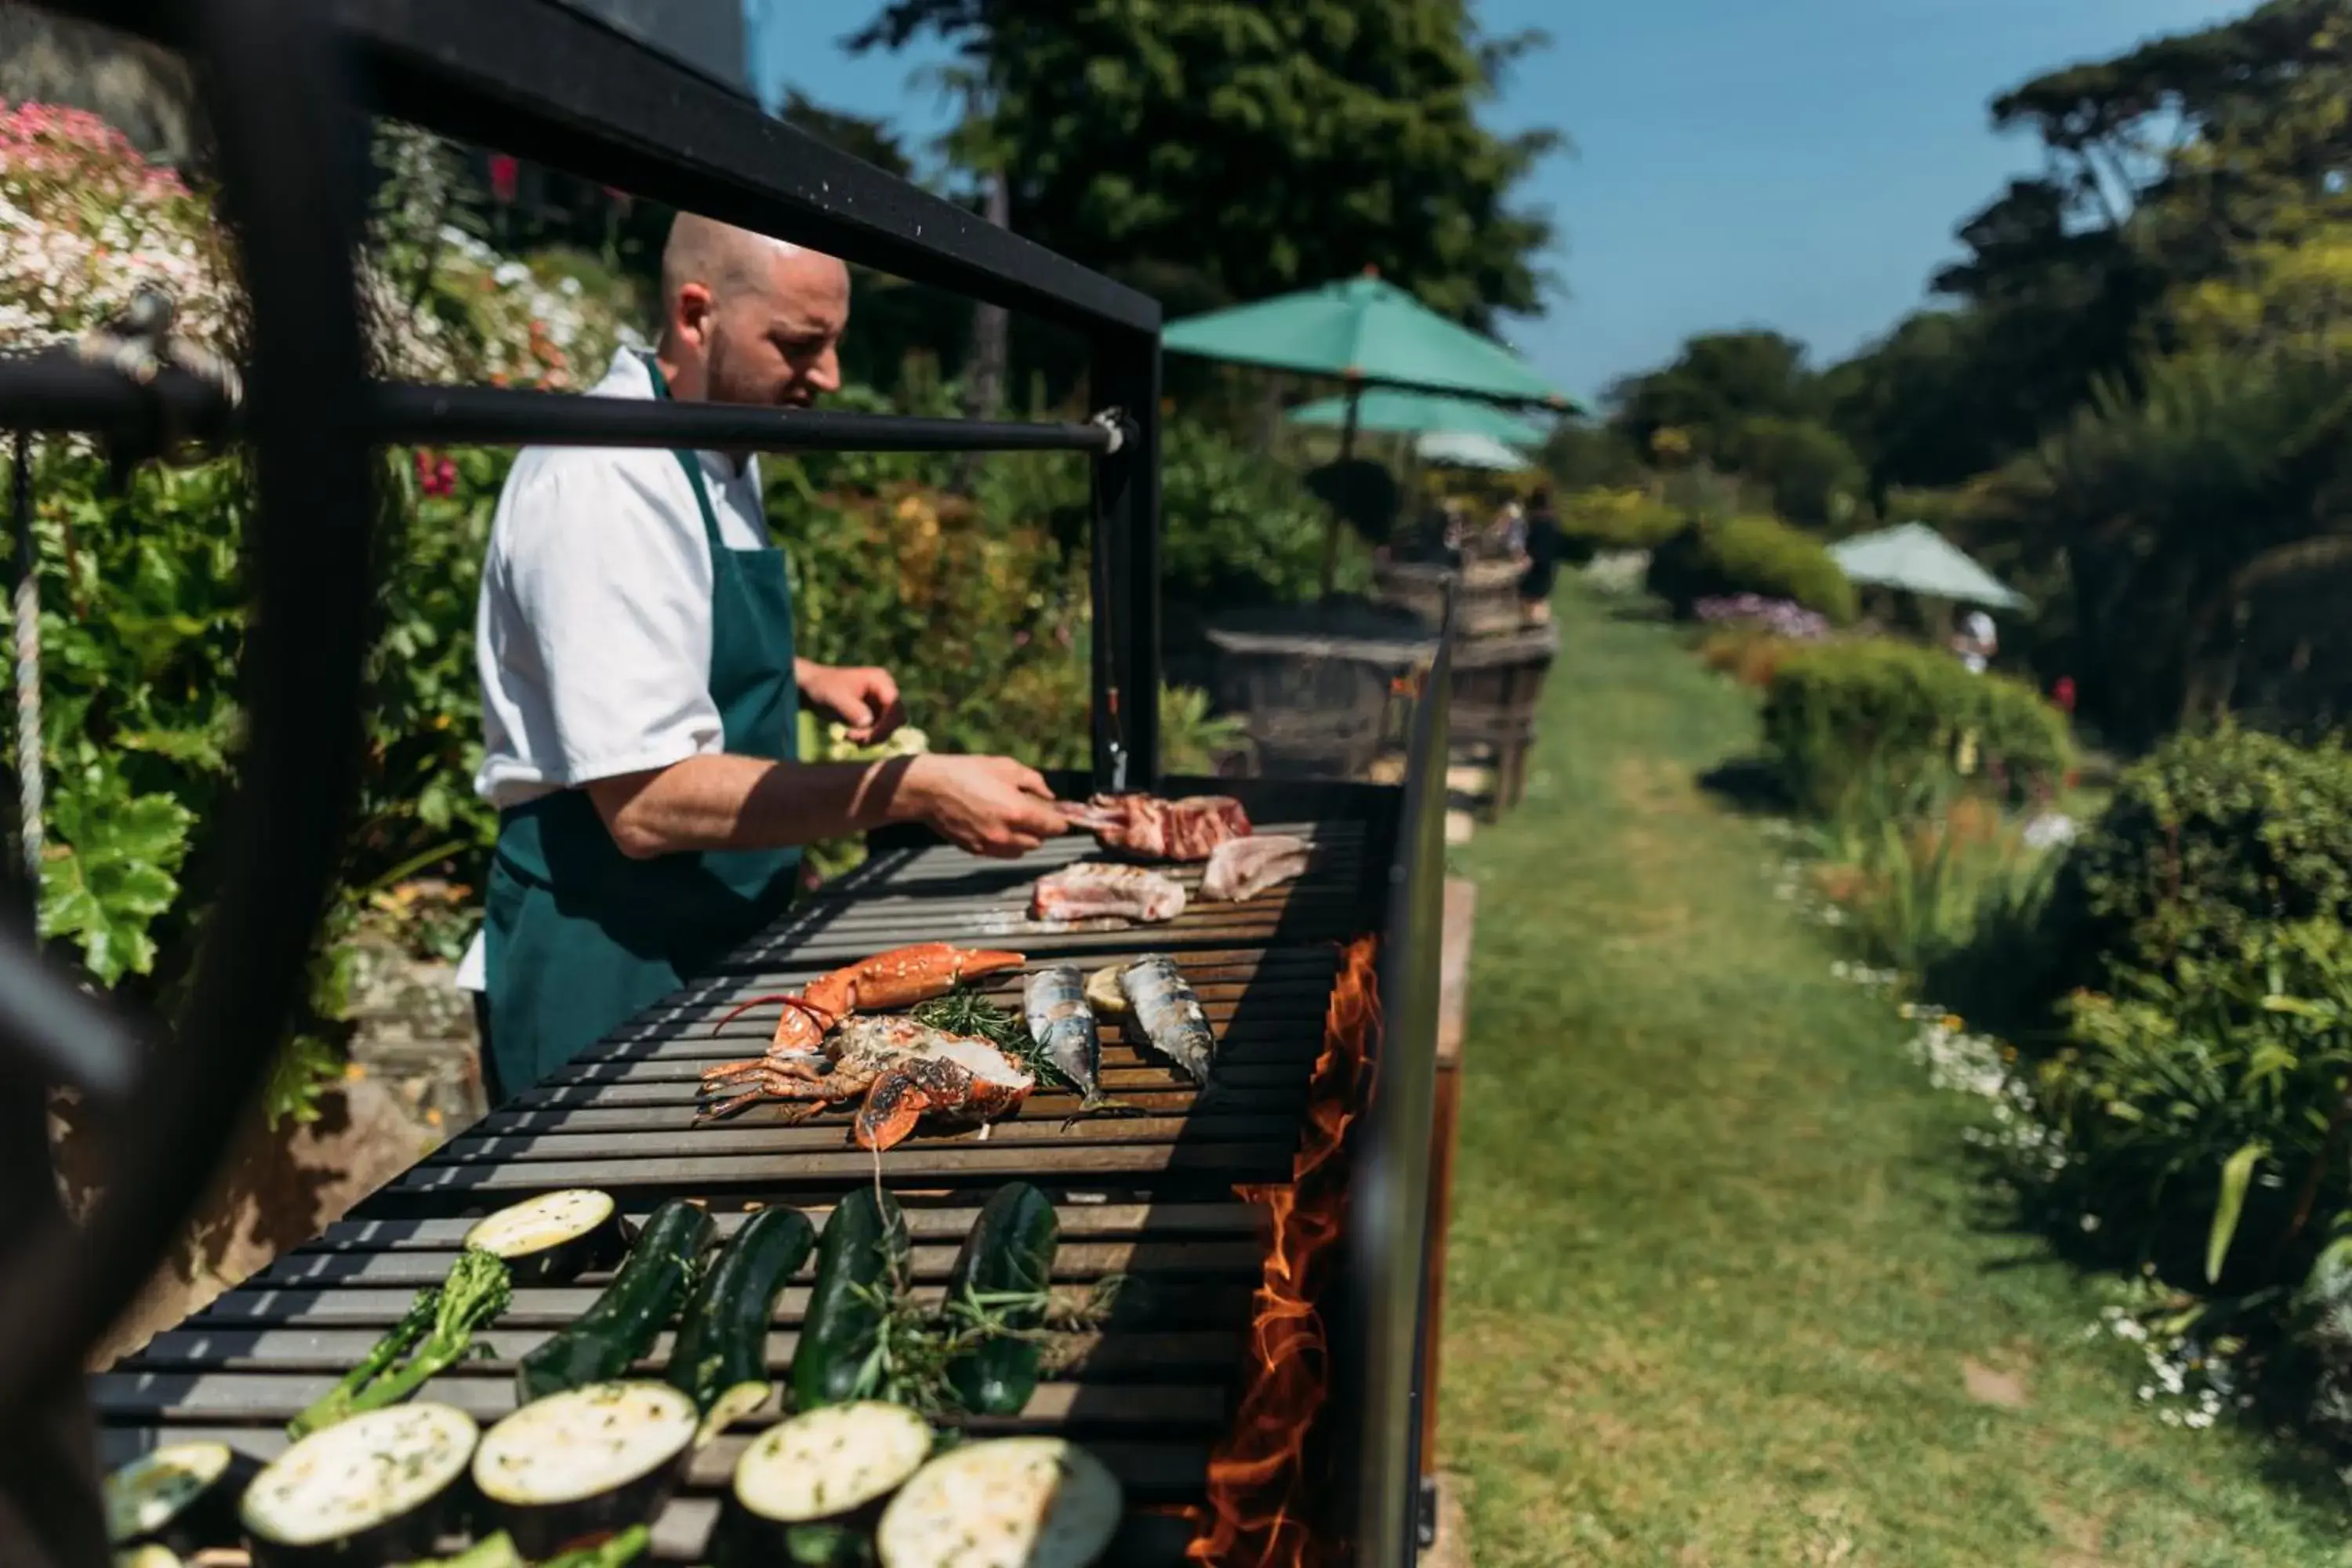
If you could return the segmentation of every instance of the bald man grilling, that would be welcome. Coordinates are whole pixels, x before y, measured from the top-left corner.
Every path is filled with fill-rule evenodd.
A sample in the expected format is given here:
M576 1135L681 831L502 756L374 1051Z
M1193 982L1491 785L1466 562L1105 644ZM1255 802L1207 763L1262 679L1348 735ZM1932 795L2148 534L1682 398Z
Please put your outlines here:
M553 1073L593 1042L772 921L788 905L798 879L799 845L895 822L923 822L967 850L1013 858L1065 826L1040 775L1009 758L927 756L873 764L819 764L794 760L799 706L839 719L860 743L884 738L904 721L896 682L883 668L824 667L796 657L787 566L767 535L757 461L749 453L531 447L517 458L496 511L477 616L487 748L476 787L500 809L484 934L467 968L485 1004L485 1082L494 1104ZM805 407L840 385L837 347L850 317L850 279L839 260L695 216L679 217L663 255L661 336L653 354L624 350L593 392L597 396Z

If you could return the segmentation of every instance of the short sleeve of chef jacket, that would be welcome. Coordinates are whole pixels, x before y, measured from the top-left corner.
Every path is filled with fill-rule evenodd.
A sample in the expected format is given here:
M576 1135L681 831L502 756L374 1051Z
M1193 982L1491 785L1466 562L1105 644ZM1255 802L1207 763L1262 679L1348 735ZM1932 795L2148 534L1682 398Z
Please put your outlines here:
M485 756L477 788L501 807L597 779L656 769L723 747L722 722L709 692L712 627L712 559L691 486L675 456L659 449L529 448L517 458L496 510L478 613L478 658L484 694ZM763 543L756 465L697 454L729 549ZM625 358L596 390L597 395L650 396L642 363Z

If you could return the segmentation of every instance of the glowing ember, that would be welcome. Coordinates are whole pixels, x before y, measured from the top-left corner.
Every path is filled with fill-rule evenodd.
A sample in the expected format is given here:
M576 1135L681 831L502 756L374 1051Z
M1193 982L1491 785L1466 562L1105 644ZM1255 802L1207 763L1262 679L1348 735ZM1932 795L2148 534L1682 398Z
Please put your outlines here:
M1345 1171L1338 1162L1347 1129L1369 1096L1369 1050L1381 1027L1374 938L1366 935L1346 949L1327 1015L1322 1049L1313 1068L1307 1123L1289 1184L1238 1187L1240 1197L1267 1205L1272 1237L1255 1297L1248 1379L1232 1433L1211 1458L1206 1516L1188 1552L1192 1561L1225 1568L1312 1568L1325 1558L1322 1544L1301 1515L1307 1498L1304 1471L1307 1442L1328 1389L1325 1328L1316 1306L1333 1245L1341 1235L1347 1199Z

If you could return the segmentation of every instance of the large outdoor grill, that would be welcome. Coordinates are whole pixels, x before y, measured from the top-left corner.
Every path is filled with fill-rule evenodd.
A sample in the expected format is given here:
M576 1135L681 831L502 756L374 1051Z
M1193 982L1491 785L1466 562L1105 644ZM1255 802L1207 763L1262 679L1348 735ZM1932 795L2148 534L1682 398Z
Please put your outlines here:
M0 1136L37 1124L40 1084L72 1082L117 1139L105 1204L79 1233L51 1214L47 1171L1 1170L0 1269L0 1461L1 1557L82 1567L104 1563L69 1366L144 1279L216 1162L299 987L358 739L289 725L324 694L354 706L368 550L363 442L1085 451L1093 462L1093 769L1055 782L1065 797L1108 787L1238 793L1260 830L1300 833L1317 847L1307 876L1243 905L1192 903L1164 927L1045 929L1025 918L1033 880L1094 848L1073 836L1015 865L979 860L909 835L877 840L864 868L814 895L723 963L436 1151L338 1223L87 1386L104 1461L201 1432L258 1454L448 1267L469 1216L562 1185L601 1186L637 1216L670 1195L702 1199L728 1230L761 1204L824 1208L877 1170L835 1110L801 1122L766 1104L715 1127L690 1126L700 1069L760 1052L776 1009L729 1010L880 950L934 939L1092 966L1163 952L1194 982L1220 1039L1220 1087L1207 1102L1106 1028L1105 1088L1136 1114L1071 1121L1072 1100L1042 1092L988 1133L920 1134L880 1157L880 1178L909 1209L918 1287L936 1292L981 1197L1015 1176L1045 1187L1062 1216L1055 1293L1092 1312L1013 1428L1068 1434L1106 1459L1139 1506L1115 1563L1181 1558L1252 1370L1249 1337L1269 1245L1264 1210L1235 1189L1291 1180L1346 949L1377 938L1379 1024L1359 1031L1343 1159L1344 1231L1315 1303L1329 1339L1303 1490L1318 1561L1393 1565L1412 1560L1421 1508L1418 1411L1442 874L1448 639L1405 682L1412 753L1404 785L1162 780L1157 748L1159 310L1154 303L768 119L732 93L552 0L223 0L195 9L100 0L75 8L197 50L207 66L228 201L242 221L256 342L248 406L176 370L142 381L64 353L0 363L0 428L96 428L131 445L242 436L254 448L263 559L245 795L226 848L222 924L173 1039L126 1068L126 1031L0 940L0 1064L34 1063L33 1089L0 1091ZM1092 420L1058 424L901 419L362 383L346 247L316 215L349 210L339 82L376 109L610 184L1075 327L1090 343ZM567 1288L521 1288L474 1361L426 1390L486 1418L511 1408L514 1363L594 1298L597 1275ZM705 1449L656 1531L660 1556L693 1561L746 1426ZM785 1295L768 1342L772 1372L788 1362L806 1291Z
M890 850L805 904L710 976L633 1020L582 1059L452 1140L327 1231L94 1382L107 1458L196 1432L264 1456L283 1447L282 1425L326 1389L452 1260L469 1216L530 1194L577 1184L604 1187L637 1215L672 1194L704 1199L730 1230L749 1205L790 1201L817 1215L847 1186L874 1179L876 1158L849 1144L845 1110L787 1126L783 1106L757 1106L724 1125L691 1129L698 1073L711 1062L757 1054L776 1016L770 1006L714 1029L712 1021L748 998L801 985L825 968L898 943L931 939L1003 947L1090 967L1159 951L1178 959L1203 999L1222 1044L1218 1100L1196 1110L1194 1089L1108 1031L1105 1089L1140 1114L1067 1123L1073 1098L1042 1093L987 1135L919 1136L880 1157L881 1179L908 1205L918 1285L935 1296L978 1203L992 1184L1018 1176L1045 1187L1064 1217L1055 1293L1097 1313L1012 1429L1054 1432L1083 1441L1118 1471L1141 1511L1119 1561L1173 1560L1192 1532L1189 1521L1149 1510L1202 1503L1210 1451L1230 1427L1265 1242L1261 1211L1234 1195L1235 1184L1287 1179L1342 942L1379 924L1396 850L1394 792L1333 789L1315 820L1262 824L1312 838L1318 857L1307 877L1244 905L1193 904L1172 924L1150 930L1039 928L1025 918L1034 877L1093 850L1090 839L1066 838L1017 866L982 861L941 847ZM490 1419L512 1408L514 1361L593 1300L603 1276L568 1287L524 1289L484 1341L494 1353L423 1391ZM715 1495L749 1436L740 1430L704 1452L656 1531L657 1552L691 1562L716 1512ZM787 1292L770 1342L772 1372L787 1368L806 1290Z

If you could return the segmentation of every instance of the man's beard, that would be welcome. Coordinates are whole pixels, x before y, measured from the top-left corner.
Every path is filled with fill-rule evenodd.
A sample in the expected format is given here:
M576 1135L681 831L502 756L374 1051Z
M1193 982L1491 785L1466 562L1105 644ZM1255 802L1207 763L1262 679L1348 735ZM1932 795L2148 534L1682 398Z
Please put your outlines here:
M765 395L766 388L750 382L753 379L743 372L731 350L731 341L724 331L713 333L706 367L707 400L719 403L758 404L772 401Z

